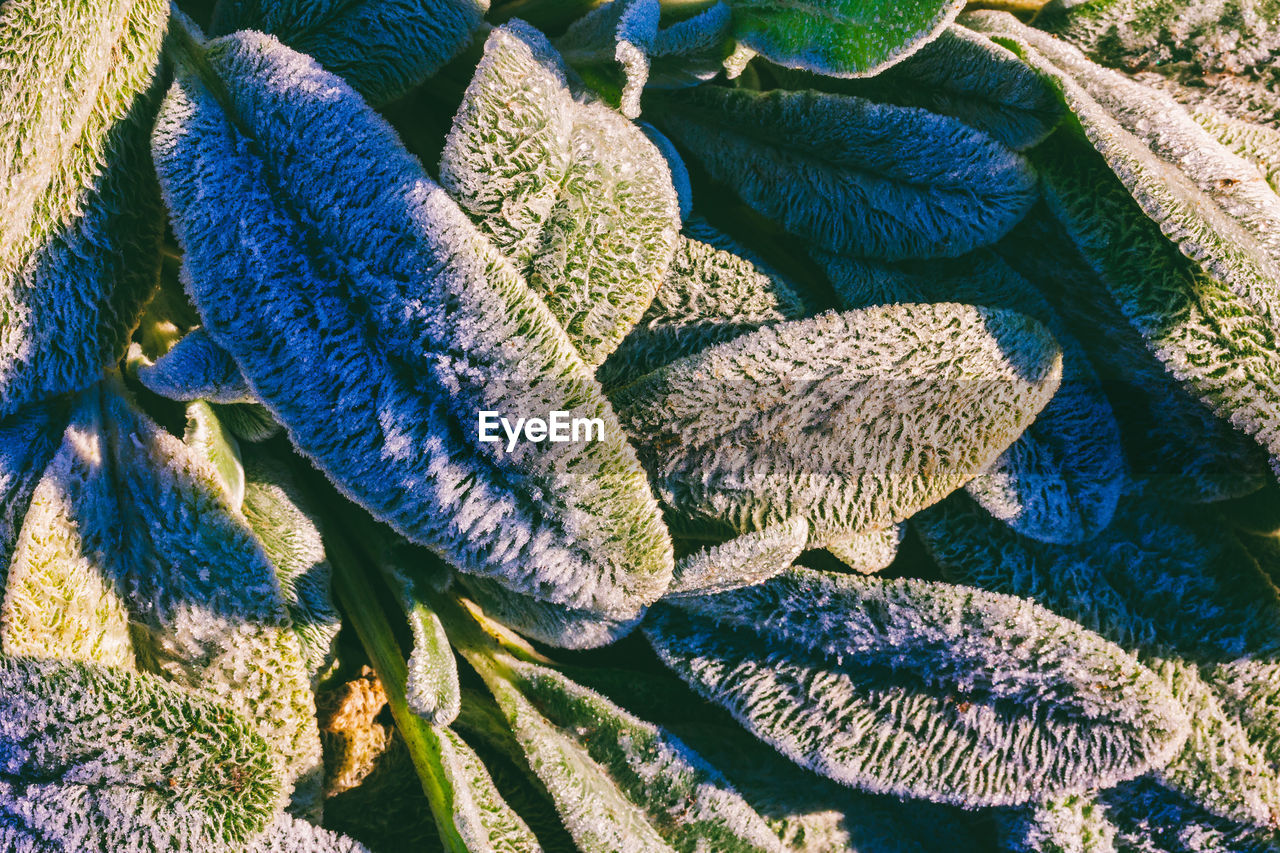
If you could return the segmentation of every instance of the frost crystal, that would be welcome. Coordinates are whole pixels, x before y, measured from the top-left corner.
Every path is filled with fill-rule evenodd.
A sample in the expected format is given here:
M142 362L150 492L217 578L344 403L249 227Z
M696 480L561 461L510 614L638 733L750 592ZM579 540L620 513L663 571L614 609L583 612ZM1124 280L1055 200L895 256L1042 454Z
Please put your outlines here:
M240 403L253 402L253 395L230 354L216 344L204 330L198 328L188 333L153 364L144 364L138 368L138 380L151 391L167 398L180 401L204 400L215 403Z

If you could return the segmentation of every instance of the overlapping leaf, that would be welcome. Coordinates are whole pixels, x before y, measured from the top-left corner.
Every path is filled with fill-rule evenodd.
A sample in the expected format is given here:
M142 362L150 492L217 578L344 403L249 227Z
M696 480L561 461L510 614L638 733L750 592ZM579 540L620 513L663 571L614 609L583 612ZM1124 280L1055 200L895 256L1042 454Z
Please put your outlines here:
M0 788L0 842L13 851L90 850L124 850L153 853L176 850L236 850L266 827L277 805L282 784L263 738L252 727L226 708L154 678L100 665L9 657L0 658L0 752L5 756Z
M578 98L567 83L563 61L541 33L517 21L494 31L450 131L441 160L441 183L500 250L505 251L562 324L588 365L599 365L644 313L667 272L680 226L677 202L666 162L659 151L637 127L600 102Z
M889 567L897 557L906 529L901 523L883 529L845 536L828 541L825 545L826 550L851 569L866 574L873 574Z
M127 0L88 4L66 0L10 0L0 10L0 98L6 113L0 128L0 148L8 153L0 170L0 356L0 417L48 396L81 389L96 380L102 368L121 357L145 299L156 284L163 219L158 196L147 165L145 140L159 95L155 82L169 5L161 0Z
M232 94L224 106L193 75L183 72L169 93L152 143L182 245L191 289L211 337L232 354L253 391L288 429L292 440L343 492L414 541L428 545L462 570L495 578L518 592L603 613L629 613L660 595L670 578L671 548L642 471L603 397L561 327L506 260L402 147L392 132L341 80L267 36L243 33L210 44L207 57ZM512 451L476 441L476 414L486 409L513 419L562 410L605 422L603 440L577 444L522 443Z
M462 575L459 580L467 591L484 610L507 626L530 638L555 647L571 649L589 649L605 646L630 633L643 617L644 609L621 618L609 618L590 611L548 603L529 596L518 594L488 579Z
M651 113L661 128L699 161L711 177L728 185L752 208L821 248L846 254L887 258L955 256L998 239L1025 214L1035 197L1035 179L1024 160L1006 146L950 117L846 95L776 90L767 92L707 86L664 94Z
M742 535L716 546L702 549L678 561L668 598L717 593L759 583L779 573L791 565L804 549L809 538L809 524L802 518L794 518L780 524Z
M368 848L352 839L286 815L279 815L249 847L247 853L372 853Z
M183 336L172 348L153 363L143 363L137 370L139 381L150 390L166 398L182 401L204 400L223 404L253 402L254 398L233 358L212 340L204 330L198 328Z
M662 659L701 694L723 705L750 731L799 764L837 781L871 791L970 806L1010 804L1117 783L1165 763L1186 737L1188 721L1164 684L1118 647L1026 600L950 585L911 580L888 581L793 568L762 584L718 595L684 599L654 608L644 630Z
M272 34L291 47L316 59L323 67L340 76L374 105L390 102L437 72L466 47L490 6L488 0L218 0L213 23L213 34L220 35L237 30L255 30Z
M1046 330L1036 322L1010 311L943 304L882 306L777 324L677 361L614 393L613 400L649 471L658 495L678 516L677 525L729 534L752 531L799 517L809 521L811 545L819 546L834 537L883 529L938 500L987 467L1013 442L1056 390L1061 370L1060 352Z

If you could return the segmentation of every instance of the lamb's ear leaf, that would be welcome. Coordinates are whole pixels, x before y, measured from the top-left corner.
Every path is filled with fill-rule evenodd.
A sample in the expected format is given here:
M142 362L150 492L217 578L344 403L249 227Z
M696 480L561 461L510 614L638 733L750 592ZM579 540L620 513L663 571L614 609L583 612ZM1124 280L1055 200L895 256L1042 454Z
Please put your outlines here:
M795 567L762 584L737 591L655 606L644 628L659 657L704 696L726 707L747 729L797 763L834 780L866 790L966 806L1009 805L1115 783L1162 765L1187 737L1187 718L1164 684L1116 645L1026 600L948 584L824 573Z
M283 428L268 408L258 403L234 403L222 404L214 403L212 406L227 430L241 440L256 443L263 442L280 433Z
M342 77L371 104L382 105L400 96L436 73L467 46L488 10L490 0L401 0L389 3L374 0L218 0L213 20L212 35L223 35L236 30L254 30L271 34L297 51L311 56L328 70Z
M990 465L1027 426L1056 390L1061 369L1060 350L1042 325L1015 312L951 304L910 304L876 307L776 324L679 360L613 393L613 400L652 477L656 492L684 524L722 535L747 532L798 517L809 521L811 541L882 529L935 502Z
M246 853L371 853L370 849L351 838L285 814L280 814L248 847Z
M187 405L186 420L183 441L198 456L211 464L218 474L218 481L230 506L237 511L241 510L245 494L245 474L238 444L235 439L224 427L209 403L198 400Z
M1207 503L1249 495L1270 479L1265 450L1186 391L1148 350L1140 333L1130 325L1105 286L1051 214L1041 206L996 247L1003 258L1048 296L1099 374L1118 423L1129 475L1138 489L1185 503Z
M255 725L281 766L286 792L296 786L299 807L310 808L319 792L320 750L313 698L299 643L292 631L272 564L243 516L231 507L215 467L136 409L115 377L85 390L76 401L61 446L43 474L12 559L5 608L22 608L24 620L5 620L5 652L20 644L30 653L96 659L158 673L175 682L219 698ZM22 592L37 578L48 584L44 593ZM42 652L31 648L34 635L38 632L45 642Z
M231 353L256 395L289 430L291 440L349 497L413 541L431 547L460 569L497 579L517 591L604 614L630 609L659 597L669 581L672 548L644 474L606 401L563 329L511 265L402 146L392 130L341 80L267 35L239 33L209 44L206 56L230 94L226 108L191 73L181 71L166 100L153 138L154 158L171 206L192 295L211 337ZM476 433L477 413L491 410L514 420L558 410L605 423L601 441L565 443L482 443ZM241 248L248 243L273 248L251 259Z
M637 120L636 124L664 158L670 174L673 188L676 195L680 222L684 224L692 214L692 184L687 165L673 143L652 124Z
M590 612L549 603L514 592L490 580L473 576L460 576L459 580L468 592L485 611L498 621L527 637L552 646L576 650L598 648L617 641L631 632L643 617L643 607L630 615L611 618Z
M1046 5L1035 20L1036 26L1077 47L1105 66L1133 71L1153 69L1176 79L1199 79L1232 76L1275 86L1280 80L1280 38L1274 25L1280 18L1280 4L1273 0L1234 0L1211 4L1196 0L1054 0Z
M1035 198L1035 178L1024 159L1006 146L952 118L853 96L809 91L761 91L705 86L689 90L655 93L651 119L702 166L712 178L730 186L751 208L822 249L854 255L887 258L954 256L999 239L1027 212Z
M718 593L762 582L788 568L806 547L809 539L809 524L804 518L794 518L758 531L744 534L716 546L702 549L677 561L672 584L666 598Z
M697 216L686 222L663 285L641 319L597 372L597 377L606 387L623 385L681 357L692 354L765 325L805 316L805 306L796 291L782 276L732 238Z
M160 851L237 849L264 829L277 809L282 782L265 742L252 726L225 707L154 677L96 664L11 657L0 658L0 684L5 700L0 706L0 748L6 756L5 779L2 783L4 825L17 833L65 849Z
M888 298L892 301L950 301L1015 310L1043 322L1063 348L1063 377L1058 391L1025 432L995 463L964 486L985 509L1022 533L1047 542L1076 542L1090 539L1109 524L1127 477L1118 424L1086 353L1042 293L994 253L980 251L955 260L920 262L896 266L838 259L825 264L840 295Z
M1148 349L1185 388L1239 430L1253 437L1268 452L1273 470L1280 471L1280 403L1273 390L1280 377L1280 316L1270 316L1274 309L1242 295L1182 253L1142 211L1108 169L1081 146L1056 138L1035 151L1034 159L1043 169L1041 175L1047 204L1093 268L1124 317L1141 335ZM1123 245L1114 235L1124 233Z
M923 108L935 113L951 116L1018 151L1033 146L1048 136L1064 114L1061 102L1051 86L1010 51L978 33L954 23L933 40L905 60L870 78L844 80L780 68L776 73L789 89L809 88L867 97L881 102Z
M1280 131L1280 87L1270 87L1233 75L1222 75L1216 78L1195 80L1193 85L1181 85L1153 71L1134 74L1137 80L1150 87L1164 90L1194 114L1200 108L1209 109L1245 122Z
M824 543L824 548L848 567L864 574L873 574L889 567L897 557L898 551L905 534L905 528L901 523L882 529L835 538Z
M1192 720L1189 740L1158 777L1216 814L1265 826L1280 809L1280 785L1269 768L1280 754L1280 739L1273 728L1280 713L1280 700L1273 695L1278 673L1276 636L1280 636L1280 595L1237 540L1210 517L1144 500L1125 500L1111 525L1091 542L1075 546L1048 546L1017 535L971 504L955 498L921 513L912 523L948 579L1000 592L1028 596L1127 648L1167 683Z
M1092 796L1083 794L1049 800L1020 809L1004 811L996 814L996 824L1001 849L1010 853L1118 853L1115 845L1117 830L1110 820L1105 807Z
M142 364L137 371L138 380L151 391L169 399L183 401L205 400L214 403L243 403L255 401L253 395L230 354L216 344L203 329L197 328L183 336L172 348L153 363Z
M499 249L507 253L554 314L589 365L599 365L638 320L657 291L669 265L680 225L677 200L665 158L639 128L598 100L581 100L569 86L563 61L542 34L519 21L494 30L446 141L440 164L441 183Z
M31 405L16 413L0 419L0 591L4 588L14 547L21 531L23 521L44 471L60 445L68 414L68 400L56 398L45 402Z
M0 170L0 312L5 318L0 354L0 417L50 396L78 390L96 381L104 367L122 357L143 304L157 283L164 212L147 162L146 137L160 95L157 75L169 4L163 0L148 0L127 4L64 4L33 0L13 0L0 10L0 98L8 111L0 131L0 148L8 153Z
M455 823L468 851L479 853L541 853L542 846L522 817L502 798L483 762L463 739L449 728L439 728L440 761L452 786L455 812Z
M1166 92L1185 108L1191 117L1232 153L1254 164L1274 191L1280 192L1280 125L1271 126L1246 118L1241 118L1202 98L1194 88L1147 74L1140 77L1140 81Z
M1239 851L1243 853L1278 853L1280 846L1273 825L1263 828L1252 827L1217 817L1161 784L1153 777L1145 777L1099 793L1097 798L1106 810L1106 816L1116 829L1117 847L1121 850L1142 850L1157 853L1215 853L1219 851Z
M762 0L727 0L732 10L733 33L740 43L779 65L840 77L871 76L907 57L945 29L964 4L955 0L906 0L902 2L850 0L801 0L784 4Z
M783 847L764 820L730 787L721 774L663 729L637 718L598 693L578 684L549 666L518 659L504 653L465 645L462 650L490 688L528 762L551 795L567 829L580 849L593 853L611 851L666 851L704 848L727 851L782 851Z

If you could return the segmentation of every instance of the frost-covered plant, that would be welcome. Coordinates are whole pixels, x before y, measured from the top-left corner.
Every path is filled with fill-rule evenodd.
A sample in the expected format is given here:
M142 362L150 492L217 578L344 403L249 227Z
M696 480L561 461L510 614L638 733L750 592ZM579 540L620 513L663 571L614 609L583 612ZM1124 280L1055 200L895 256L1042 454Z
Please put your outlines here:
M381 853L417 848L462 853L627 853L1046 851L1145 853L1280 851L1280 6L1267 0L948 0L0 0L0 626L0 848L22 852ZM595 426L560 442L555 417Z

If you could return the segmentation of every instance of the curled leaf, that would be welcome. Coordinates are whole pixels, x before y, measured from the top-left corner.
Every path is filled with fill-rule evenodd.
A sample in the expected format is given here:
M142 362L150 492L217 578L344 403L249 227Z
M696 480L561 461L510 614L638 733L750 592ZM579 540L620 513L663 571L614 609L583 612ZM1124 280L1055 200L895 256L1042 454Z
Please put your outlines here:
M825 543L826 550L851 569L866 574L873 574L889 567L895 560L905 533L903 525L899 524L884 529L839 537Z
M165 354L153 363L141 365L137 372L139 381L151 391L169 399L184 401L204 400L221 404L253 402L254 398L233 358L212 340L203 329L197 328L185 335Z
M677 562L674 579L666 598L717 593L755 584L764 581L789 567L806 547L809 536L809 525L803 518L795 518L780 524L742 535L716 546L702 549Z

